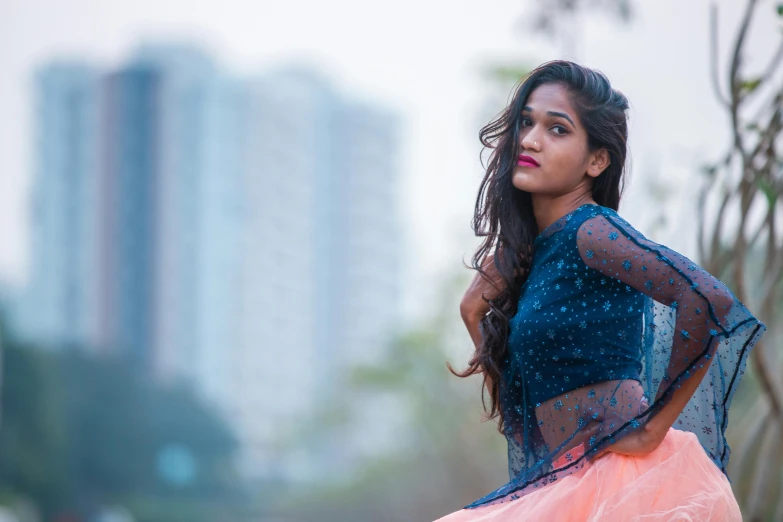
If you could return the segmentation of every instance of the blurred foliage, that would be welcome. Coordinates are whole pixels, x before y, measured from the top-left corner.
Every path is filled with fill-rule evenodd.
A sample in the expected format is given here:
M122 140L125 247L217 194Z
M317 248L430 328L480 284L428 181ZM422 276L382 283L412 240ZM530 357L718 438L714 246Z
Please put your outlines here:
M462 369L473 349L469 336L459 316L458 303L469 282L466 274L462 273L447 282L441 293L440 303L432 303L439 311L432 320L410 331L401 333L390 345L383 363L369 367L357 367L346 382L342 400L343 414L338 416L348 422L350 418L343 413L351 410L351 397L366 397L376 393L392 393L408 406L406 423L410 433L394 452L369 459L349 480L309 486L287 496L282 508L292 520L313 521L371 520L377 522L407 520L432 520L457 510L508 481L505 440L497 431L495 421L480 422L484 419L480 396L481 376L463 379L453 376L445 366L447 360L458 370ZM317 423L315 429L322 429L324 425Z
M716 160L702 166L703 186L697 197L699 262L709 271L727 282L736 295L769 329L754 347L740 391L752 389L755 393L737 397L731 408L741 420L729 438L733 450L729 467L734 491L747 521L783 520L783 473L783 352L780 348L783 333L778 325L783 311L783 246L779 225L783 187L783 85L780 78L783 67L783 37L779 40L777 49L770 49L763 68L751 72L743 59L754 13L761 4L756 0L745 0L742 18L737 21L734 40L725 69L727 77L720 78L718 5L712 2L710 13L710 78L714 94L727 116L728 131L733 138ZM775 16L783 16L778 4Z
M581 16L606 16L621 26L630 26L633 22L635 14L632 0L547 0L542 2L535 2L525 6L524 12L515 22L513 30L527 39L532 35L540 35L562 47L559 53L561 58L579 61L577 54L583 47L582 35L577 29L582 26ZM486 81L486 95L476 115L475 127L480 128L493 119L510 103L518 85L540 62L536 59L503 58L487 60L478 67L478 76Z
M85 520L102 507L110 504L126 506L137 521L160 522L175 520L204 521L237 519L227 515L242 497L230 463L237 445L233 436L219 420L184 389L155 384L120 359L87 355L78 349L45 350L4 338L2 385L3 414L0 435L0 498L32 499L46 520L57 520L68 514L68 520ZM195 472L186 483L169 480L160 472L160 451L172 444L184 449L194 458Z
M544 35L554 41L561 40L568 29L561 24L564 17L573 16L582 12L593 13L602 13L623 24L629 24L634 18L633 2L629 0L546 0L542 2L532 3L533 8L531 13L527 13L519 18L518 25L522 32L532 31Z

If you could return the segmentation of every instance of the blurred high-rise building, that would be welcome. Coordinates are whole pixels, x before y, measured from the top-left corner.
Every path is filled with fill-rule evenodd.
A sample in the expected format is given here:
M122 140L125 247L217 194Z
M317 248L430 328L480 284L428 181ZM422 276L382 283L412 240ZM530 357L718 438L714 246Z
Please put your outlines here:
M256 472L286 473L289 468L307 475L309 467L318 467L319 459L310 455L293 467L279 450L279 433L295 433L303 416L329 403L338 382L344 381L348 365L371 362L383 354L383 347L397 322L400 305L400 232L398 228L397 199L400 124L396 115L381 108L354 102L340 95L325 77L309 70L292 67L279 69L247 83L242 132L244 180L246 191L242 313L242 352L237 354L240 374L235 382L241 434L250 450L243 466L250 475ZM337 446L329 446L325 429L313 437L322 457L338 460Z
M100 283L101 305L101 342L108 350L120 352L131 363L145 370L151 370L155 348L153 344L156 321L156 282L158 251L156 242L160 212L158 202L161 172L159 160L160 124L159 88L160 78L156 72L142 67L130 67L109 74L102 80L102 135L100 179L100 200L98 212L101 224L100 269L95 275Z
M158 174L155 195L157 214L154 247L156 251L154 285L155 328L151 369L162 380L183 380L196 383L197 392L223 405L234 398L227 395L232 378L230 371L232 348L238 341L239 317L238 308L242 257L239 243L244 224L242 210L243 194L240 175L241 145L238 134L239 117L242 109L242 83L223 74L202 50L181 46L147 45L138 49L132 60L132 67L153 71L158 78L156 116L158 120L158 138L155 144Z
M99 223L96 209L100 203L98 189L100 141L99 120L99 74L92 66L79 63L54 62L37 70L34 79L34 93L33 179L30 203L31 241L31 277L16 314L17 327L34 343L53 348L76 344L93 350L99 346L99 284L95 277L99 264Z
M184 382L231 424L241 444L241 474L251 478L315 477L324 468L351 462L350 447L319 432L308 439L301 423L335 397L350 365L377 361L398 323L400 306L401 236L398 218L400 123L395 112L341 95L323 74L306 68L288 66L245 81L227 76L200 49L153 45L140 48L124 66L103 75L72 67L39 75L40 130L63 118L70 123L36 145L36 156L64 155L83 159L42 165L35 184L44 218L36 222L30 294L39 308L48 310L46 329L31 315L22 331L45 344L64 342L115 353L164 382ZM385 435L382 424L372 423L355 440L378 440ZM75 307L62 294L72 287L85 303ZM309 442L292 453L289 443L298 436ZM71 199L81 214L67 213Z

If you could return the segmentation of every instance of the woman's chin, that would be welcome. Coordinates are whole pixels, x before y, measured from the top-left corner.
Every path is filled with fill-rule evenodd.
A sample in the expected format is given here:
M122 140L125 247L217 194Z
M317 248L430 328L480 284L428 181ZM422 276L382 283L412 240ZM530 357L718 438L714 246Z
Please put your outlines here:
M532 183L530 183L529 174L524 172L516 171L512 177L512 185L519 190L526 191L532 191L529 189L533 188Z

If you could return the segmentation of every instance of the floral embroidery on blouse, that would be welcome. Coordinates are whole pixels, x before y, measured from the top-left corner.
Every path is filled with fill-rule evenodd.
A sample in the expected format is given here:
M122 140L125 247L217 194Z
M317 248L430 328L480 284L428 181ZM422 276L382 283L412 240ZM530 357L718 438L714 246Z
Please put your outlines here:
M470 508L520 497L582 467L584 459L643 426L671 397L673 391L703 365L709 365L708 372L673 426L694 433L713 462L725 472L729 454L725 433L729 406L742 376L749 352L767 328L721 282L688 258L645 237L614 210L600 205L584 204L557 220L535 239L531 269L524 284L516 312L509 322L508 353L500 386L500 403L507 426L509 482L465 507ZM572 451L584 443L583 455Z

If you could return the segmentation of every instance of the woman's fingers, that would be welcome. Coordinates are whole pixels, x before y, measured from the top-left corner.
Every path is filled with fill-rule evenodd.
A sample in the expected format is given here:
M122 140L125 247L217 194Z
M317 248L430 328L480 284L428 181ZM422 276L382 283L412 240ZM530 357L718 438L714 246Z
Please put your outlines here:
M594 460L600 458L610 451L621 455L632 456L638 456L647 454L657 447L643 431L637 431L628 435L611 445L605 448L596 456Z
M588 461L592 463L602 458L611 452L632 457L645 455L656 449L661 441L643 430L638 430L627 435L599 452L594 456L588 457Z
M588 460L591 464L607 455L609 452L608 448L603 450L592 457L588 457Z

